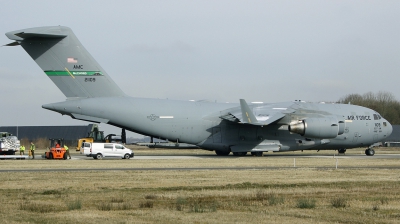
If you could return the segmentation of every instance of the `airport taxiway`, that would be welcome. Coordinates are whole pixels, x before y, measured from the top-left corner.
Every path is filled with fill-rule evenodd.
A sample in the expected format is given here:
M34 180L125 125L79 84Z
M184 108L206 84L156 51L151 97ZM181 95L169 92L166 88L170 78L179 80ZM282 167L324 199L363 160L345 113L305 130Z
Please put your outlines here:
M61 172L73 172L96 171L157 171L180 170L186 171L205 170L266 170L289 169L300 169L304 168L323 169L335 169L334 163L328 166L316 166L312 167L292 166L289 164L285 167L269 164L253 166L232 166L228 167L224 166L214 166L210 167L205 166L187 167L173 167L173 164L169 167L158 167L156 162L153 167L118 167L104 168L97 166L98 167L78 168L64 168L60 167L49 169L40 169L33 167L30 169L10 169L0 170L0 172L52 172L56 171ZM339 155L341 156L324 154L318 155L310 153L298 154L300 153L286 153L284 154L267 154L263 157L257 157L258 159L279 158L288 158L299 159L304 158L327 159L334 159L345 160L350 159L365 160L388 159L399 160L399 165L391 163L391 165L386 164L382 166L378 165L364 166L339 165L336 169L387 169L400 169L400 154L376 154L373 156L368 156L359 154ZM223 159L221 158L234 160L239 159L245 159L252 160L252 158L257 158L249 155L244 157L228 156L221 156L200 154L202 155L137 155L128 161L124 160L124 163L128 162L134 164L138 160L180 160ZM80 154L76 154L72 156L72 160L80 160L84 163L85 160L96 160L91 157L87 157ZM103 158L102 160L123 160L120 158ZM37 156L36 160L47 160L40 156ZM100 164L101 160L97 160L95 164ZM24 161L29 162L29 159Z
M343 155L331 154L333 155L325 154L318 155L314 154L303 154L295 153L291 154L287 153L283 154L281 153L271 154L265 153L263 157L256 157L258 158L328 158L351 159L400 159L400 154L376 154L373 156L368 156L361 154L353 154ZM257 158L250 155L245 156L241 157L229 155L227 156L207 155L201 154L199 155L136 155L129 160L160 160L183 159L215 159L226 158L231 159L246 158ZM95 160L91 157L79 154L75 154L77 155L72 155L72 160ZM109 157L105 157L101 160L117 160L122 158ZM35 160L36 159L42 160L46 159L42 156L36 156ZM26 159L30 161L30 158Z
M300 154L266 154L262 157L267 158L325 158L356 159L400 159L400 154L375 154L374 156L358 155L353 154L347 155L331 155L323 154L325 155L307 154ZM149 159L147 160L170 159L212 159L229 158L233 159L244 158L253 158L253 156L249 155L243 157L239 157L230 155L226 156L208 155L136 155L133 159L144 160ZM83 155L73 156L73 159L83 160L88 159L94 160L92 157L87 157ZM105 159L121 159L119 158L102 158Z

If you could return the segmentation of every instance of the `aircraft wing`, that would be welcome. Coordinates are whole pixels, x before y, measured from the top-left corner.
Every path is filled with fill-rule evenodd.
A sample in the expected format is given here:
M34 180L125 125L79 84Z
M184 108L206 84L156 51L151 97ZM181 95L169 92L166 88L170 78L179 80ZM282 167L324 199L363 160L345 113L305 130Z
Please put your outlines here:
M248 105L244 99L240 99L240 107L232 108L222 112L222 116L219 118L226 120L237 123L241 123L261 126L268 125L283 118L286 114L295 112L296 111L292 103L282 104L254 104Z

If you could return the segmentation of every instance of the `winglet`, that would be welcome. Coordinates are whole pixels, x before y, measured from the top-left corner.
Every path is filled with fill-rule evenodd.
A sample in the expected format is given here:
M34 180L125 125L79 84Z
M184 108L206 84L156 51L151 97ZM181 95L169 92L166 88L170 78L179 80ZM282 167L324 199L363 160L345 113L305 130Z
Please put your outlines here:
M258 124L258 121L253 113L244 99L240 99L240 102L242 114L242 118L244 123L254 124Z

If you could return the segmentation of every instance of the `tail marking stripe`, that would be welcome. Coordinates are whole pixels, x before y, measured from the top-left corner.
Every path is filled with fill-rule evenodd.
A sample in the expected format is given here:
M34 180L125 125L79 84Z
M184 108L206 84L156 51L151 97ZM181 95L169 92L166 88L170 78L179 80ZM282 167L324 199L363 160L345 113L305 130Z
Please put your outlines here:
M65 69L74 80L75 78L67 68L65 66Z
M62 71L45 71L46 75L51 76L74 76L72 77L81 76L103 76L102 72L98 71L71 71L66 68L65 67L65 71L61 70Z

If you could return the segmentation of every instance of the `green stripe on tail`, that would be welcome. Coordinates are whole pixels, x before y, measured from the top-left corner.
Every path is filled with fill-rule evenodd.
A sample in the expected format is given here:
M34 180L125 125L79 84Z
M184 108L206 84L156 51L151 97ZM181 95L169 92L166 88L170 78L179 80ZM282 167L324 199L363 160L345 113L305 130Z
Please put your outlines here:
M103 76L102 72L98 71L70 71L70 73L74 76ZM67 71L45 71L46 75L51 76L70 76L69 72Z

